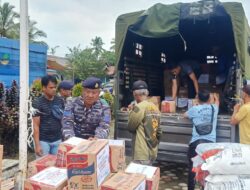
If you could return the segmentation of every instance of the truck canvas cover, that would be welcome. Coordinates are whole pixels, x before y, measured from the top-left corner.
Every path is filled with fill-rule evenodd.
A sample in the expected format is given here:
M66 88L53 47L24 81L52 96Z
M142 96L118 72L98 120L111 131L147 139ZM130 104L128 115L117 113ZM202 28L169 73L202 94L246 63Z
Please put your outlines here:
M235 47L239 63L242 71L246 79L250 79L250 63L249 65L250 58L249 54L250 38L250 31L248 23L241 3L233 2L220 3L218 0L206 0L193 3L178 3L169 5L161 4L156 4L148 9L147 10L130 13L119 16L116 22L116 44L117 66L119 69L119 62L121 61L126 42L128 39L128 33L132 33L134 35L149 39L169 38L178 39L183 41L183 47L186 48L185 39L182 35L180 27L180 22L183 20L190 20L195 23L200 20L207 20L207 22L214 17L219 18L226 15L230 20L230 27L232 28Z

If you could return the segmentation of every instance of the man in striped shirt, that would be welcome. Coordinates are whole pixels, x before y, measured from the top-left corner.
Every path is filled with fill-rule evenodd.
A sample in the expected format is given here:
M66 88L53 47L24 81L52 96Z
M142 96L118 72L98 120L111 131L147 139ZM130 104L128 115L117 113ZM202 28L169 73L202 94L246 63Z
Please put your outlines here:
M64 103L62 99L56 95L56 89L57 81L55 77L47 75L49 76L43 76L41 80L43 95L34 100L32 104L33 110L33 124L34 130L35 152L37 157L42 156L48 154L57 154L58 147L61 141L61 120L64 107Z

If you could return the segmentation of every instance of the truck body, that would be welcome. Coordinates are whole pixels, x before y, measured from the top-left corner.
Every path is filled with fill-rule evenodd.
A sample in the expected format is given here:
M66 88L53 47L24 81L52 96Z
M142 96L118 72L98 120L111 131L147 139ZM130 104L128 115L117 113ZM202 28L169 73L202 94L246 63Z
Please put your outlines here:
M17 40L10 39L4 38L0 38L0 82L2 82L3 83L5 87L9 87L14 79L15 80L16 80L19 85L20 67L20 42ZM34 43L29 45L29 84L31 84L35 79L40 78L46 74L47 64L47 46L39 44L34 44Z
M116 67L117 71L115 87L116 96L115 105L115 115L116 119L115 128L115 138L126 140L126 149L128 156L131 152L131 135L127 130L128 112L121 111L121 107L127 107L133 99L131 90L133 82L137 80L143 80L147 82L150 96L159 96L162 100L171 95L171 81L170 72L166 69L169 63L180 61L185 58L187 59L194 58L200 62L201 74L203 79L199 79L199 88L209 90L220 95L220 109L217 126L217 142L238 142L238 132L237 127L230 125L230 117L233 107L239 97L243 78L250 80L250 58L249 54L250 50L250 30L244 12L242 5L234 2L222 3L216 0L206 0L193 3L178 3L170 5L156 4L147 10L130 13L122 15L116 20L116 50L117 60ZM192 131L192 125L190 121L182 116L187 109L188 108L177 108L177 113L161 113L161 125L163 132L159 148L158 160L162 160L187 163L186 155ZM217 71L219 58L211 54L213 47L219 47L223 55L226 59L227 67L226 67L223 85L217 83L218 78L214 75ZM179 95L185 93L188 88L180 83Z

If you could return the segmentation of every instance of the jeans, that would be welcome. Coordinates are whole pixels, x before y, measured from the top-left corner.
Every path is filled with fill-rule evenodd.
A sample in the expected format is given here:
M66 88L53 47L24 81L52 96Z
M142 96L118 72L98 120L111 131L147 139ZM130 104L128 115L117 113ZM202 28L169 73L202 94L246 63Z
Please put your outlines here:
M40 143L43 153L43 155L51 154L56 155L58 151L59 144L63 141L60 140L56 140L58 141L50 142L40 141Z
M204 143L210 143L212 142L207 140L201 139L199 140L197 140L193 142L189 145L188 156L189 165L188 170L188 190L194 190L195 188L195 174L193 171L192 173L193 163L191 159L197 155L196 151L195 150L198 145Z

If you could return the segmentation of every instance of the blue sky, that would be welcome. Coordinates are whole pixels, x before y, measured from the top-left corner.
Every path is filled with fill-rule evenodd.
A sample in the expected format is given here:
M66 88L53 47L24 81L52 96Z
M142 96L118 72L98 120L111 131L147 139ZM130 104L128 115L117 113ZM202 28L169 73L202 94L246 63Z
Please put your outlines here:
M109 50L111 39L115 37L115 21L118 16L125 13L146 9L157 3L171 4L177 2L192 2L195 0L121 0L33 0L29 0L29 14L32 20L38 21L38 28L46 32L48 36L45 40L50 47L60 46L56 51L56 55L60 56L64 56L68 51L67 47L72 47L80 44L82 48L89 46L91 39L99 35L105 43L104 48ZM225 0L228 1L236 1L242 3L249 22L250 22L250 0ZM2 2L8 2L16 7L14 11L19 12L19 4L20 0L2 0Z

